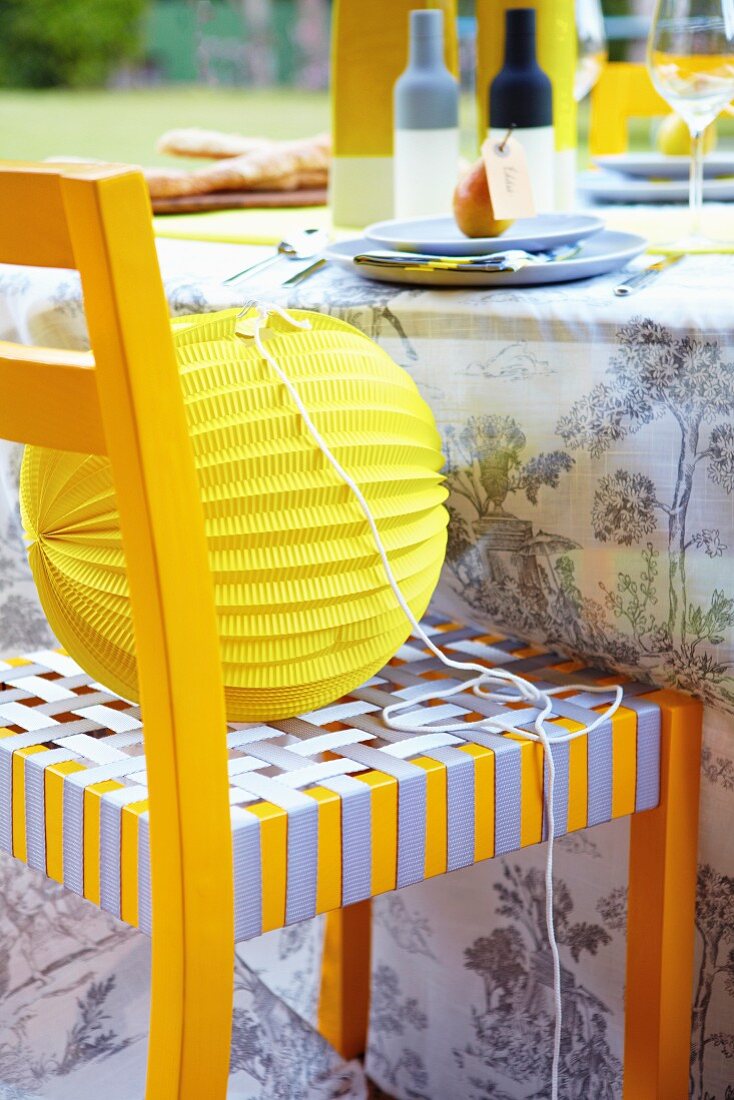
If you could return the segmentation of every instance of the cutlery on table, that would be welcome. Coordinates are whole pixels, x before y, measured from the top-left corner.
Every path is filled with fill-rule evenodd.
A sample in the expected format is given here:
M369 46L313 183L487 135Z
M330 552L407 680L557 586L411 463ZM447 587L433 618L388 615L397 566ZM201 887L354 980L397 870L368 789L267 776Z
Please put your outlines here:
M296 233L280 242L274 254L261 260L230 276L223 281L223 285L233 284L244 276L249 277L256 272L260 272L281 259L297 260L310 259L322 251L328 242L328 235L326 231L318 228L311 228Z
M292 287L298 285L321 269L327 264L327 260L322 257L304 269L292 276L281 284L284 287Z
M580 251L582 245L576 245L547 252L531 253L524 250L509 250L466 257L448 257L429 254L382 250L374 250L354 255L354 262L361 265L368 264L374 266L399 268L403 270L461 270L491 272L496 271L515 271L528 264L543 263L570 259Z
M616 286L613 293L617 296L628 296L655 279L665 270L674 265L684 258L685 252L675 252L661 258Z

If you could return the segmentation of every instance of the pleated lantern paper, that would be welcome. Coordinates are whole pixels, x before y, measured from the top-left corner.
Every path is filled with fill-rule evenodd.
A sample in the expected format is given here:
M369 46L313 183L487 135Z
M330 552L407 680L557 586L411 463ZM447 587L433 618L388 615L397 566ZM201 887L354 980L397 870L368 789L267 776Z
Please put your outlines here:
M228 717L232 721L257 721L292 716L332 702L377 672L403 643L411 628L389 585L360 506L317 447L285 388L254 346L234 336L236 310L173 322L184 397L201 487L219 623ZM353 327L327 316L294 311L293 317L310 319L312 330L297 330L276 316L270 318L267 348L295 385L326 442L366 495L402 591L416 617L424 612L436 584L445 552L447 519L439 437L432 415L409 376L384 351ZM124 553L108 459L27 447L21 474L21 502L31 565L43 607L59 640L84 669L124 698L137 699L135 648Z

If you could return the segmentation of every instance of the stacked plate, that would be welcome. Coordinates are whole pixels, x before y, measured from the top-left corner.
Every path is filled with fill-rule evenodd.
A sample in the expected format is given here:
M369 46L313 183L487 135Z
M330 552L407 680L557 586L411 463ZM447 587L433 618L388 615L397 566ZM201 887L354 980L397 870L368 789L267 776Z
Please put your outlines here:
M603 219L593 215L557 213L517 220L498 237L470 238L463 236L451 215L417 219L384 221L368 226L364 236L332 245L327 254L332 260L364 277L386 282L416 285L461 287L474 286L499 287L536 286L587 278L617 270L645 250L647 241L638 235L605 230Z
M579 175L578 185L580 193L587 200L609 203L663 203L688 201L688 179L691 159L687 156L670 156L655 152L630 152L621 154L594 157L596 169ZM734 201L734 153L716 152L707 155L704 162L704 199L708 201Z

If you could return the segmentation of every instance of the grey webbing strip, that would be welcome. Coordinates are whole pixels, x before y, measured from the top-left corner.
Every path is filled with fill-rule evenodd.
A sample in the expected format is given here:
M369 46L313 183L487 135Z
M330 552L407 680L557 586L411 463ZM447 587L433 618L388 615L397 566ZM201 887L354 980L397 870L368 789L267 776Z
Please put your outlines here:
M292 752L288 748L265 741L260 741L247 746L247 754L256 759L277 767L285 772L304 768L304 760L302 756Z
M423 880L425 867L426 796L426 773L422 768L384 752L362 745L349 745L340 750L340 755L390 775L398 780L398 855L397 888Z
M83 810L84 788L65 781L63 787L63 876L64 884L78 894L83 895Z
M637 712L637 739L635 812L639 812L657 807L660 800L661 735L661 709L656 703L640 698L627 698L626 689L623 705Z
M119 918L121 910L121 807L110 800L103 798L100 810L100 902L101 908Z
M511 672L521 675L525 673L552 667L555 664L562 664L568 659L558 654L552 654L544 653L542 654L516 659L511 662Z
M117 760L104 764L95 764L82 771L73 773L65 777L65 785L71 785L82 788L104 781L123 778L145 771L146 767L146 761L144 756L124 756Z
M12 855L12 754L0 751L0 849Z
M137 785L111 791L104 795L101 801L100 816L100 902L101 908L119 918L121 911L121 816L124 805L147 798L147 788Z
M395 695L381 687L373 686L373 687L357 689L351 693L354 698L363 703L372 705L381 708L396 701ZM361 714L368 713L364 710L359 711L355 711L354 714ZM352 716L341 720L351 722Z
M551 743L551 751L555 769L553 807L554 829L555 836L560 837L568 831L568 813L570 770L570 746L568 742ZM542 836L543 840L547 839L548 833L548 822L545 807L545 792L544 795L543 822ZM544 754L544 783L549 783L549 768Z
M108 693L97 692L78 695L62 699L43 702L32 709L52 717L60 713L76 713L91 706L108 704L116 701L117 697ZM106 728L100 723L95 721L94 726L98 729ZM81 718L89 722L94 720Z
M460 641L475 637L478 631L475 628L468 626L463 626L447 631L438 631L430 635L431 639L435 645L441 647L445 645L451 645L453 642ZM413 640L418 644L422 644L422 639L416 639L413 635Z
M318 803L312 799L308 799L309 804L288 811L287 844L287 885L285 921L286 925L315 916L318 861Z
M8 688L0 691L0 706L6 703L24 700L33 697L23 688L17 687L15 688Z
M231 807L234 881L235 942L239 942L260 935L262 931L262 867L260 821L255 815L237 807Z
M0 671L0 683L5 683L22 679L29 676L45 676L51 671L47 666L36 663L35 664L14 666L4 671Z
M613 739L611 722L608 720L587 735L588 809L587 825L592 826L610 820L612 815L612 800L613 770L612 765Z
M315 915L318 853L318 804L314 799L299 791L278 782L276 778L270 778L253 771L236 777L236 783L243 789L284 809L287 814L287 875L286 898L286 924L292 923Z
M339 795L341 802L342 863L342 902L344 906L369 898L371 894L371 864L372 852L371 829L371 798L370 789L365 783L348 776L339 776L323 781L320 785Z
M149 814L147 811L139 815L138 842L138 925L141 931L149 935L152 935L152 905L150 859L149 824Z
M553 697L552 701L553 707L553 712L552 717L560 717L572 720L582 725L588 725L600 717L599 713L591 711L589 707L583 706L579 706L575 698L565 699ZM565 733L569 731L561 731Z
M474 860L475 820L475 791L474 760L469 754L451 747L440 747L426 753L427 757L438 760L446 766L447 794L447 870L451 871L472 864Z
M426 774L422 768L416 768L419 773L398 781L398 842L397 865L397 889L423 880L425 876L426 824Z
M45 769L50 765L75 758L75 754L63 749L51 749L25 757L25 822L27 857L28 866L41 871L46 872L45 788Z
M491 749L495 756L495 855L519 849L521 840L521 746L519 742L501 735L474 729L467 734L466 741Z
M34 756L28 756L25 761L24 777L25 797L25 812L26 860L29 867L45 872L46 867L45 819L44 774L43 768L33 764Z

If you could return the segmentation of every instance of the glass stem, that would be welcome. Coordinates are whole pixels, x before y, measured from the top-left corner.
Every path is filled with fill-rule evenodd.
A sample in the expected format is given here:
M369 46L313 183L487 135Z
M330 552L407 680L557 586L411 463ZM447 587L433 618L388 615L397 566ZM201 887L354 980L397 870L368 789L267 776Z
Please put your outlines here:
M691 130L691 154L689 196L690 218L690 234L695 237L701 235L701 224L703 200L704 144L704 128L697 131Z

